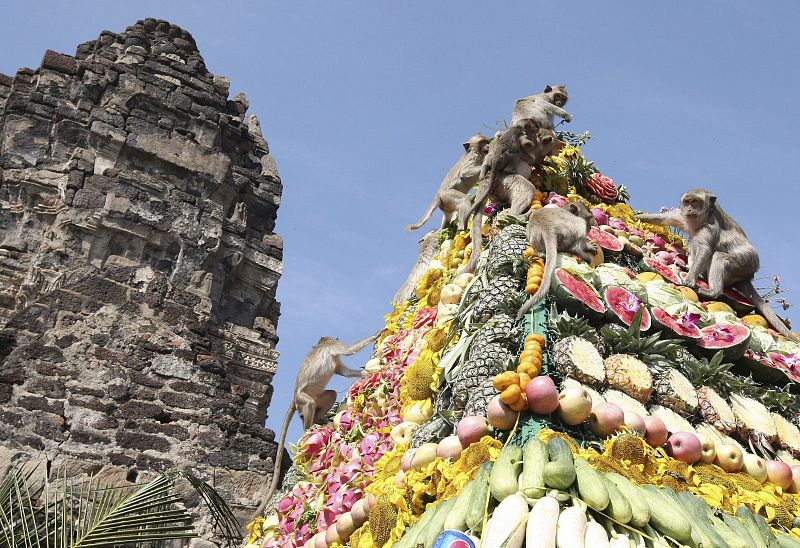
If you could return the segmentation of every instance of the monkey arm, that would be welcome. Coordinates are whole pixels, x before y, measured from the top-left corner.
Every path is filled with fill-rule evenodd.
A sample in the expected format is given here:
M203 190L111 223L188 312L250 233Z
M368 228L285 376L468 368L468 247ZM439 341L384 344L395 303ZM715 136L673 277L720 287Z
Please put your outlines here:
M342 355L348 355L348 356L356 354L368 345L373 342L377 339L379 332L366 338L351 345L347 346L343 345L342 349L340 353Z
M686 231L687 227L683 216L679 210L671 210L665 213L644 214L638 215L638 219L643 222L664 226L671 226Z
M546 101L540 101L539 104L544 107L544 110L550 114L556 115L568 121L571 120L571 115L567 112L561 108L553 104Z
M687 285L694 286L699 276L708 274L709 270L717 244L718 236L711 230L704 228L699 231L692 237L690 250L691 252L689 271L687 277Z
M457 175L458 178L462 180L476 179L481 173L482 167L482 163L478 163L477 165L473 163L469 163L469 164L462 166Z

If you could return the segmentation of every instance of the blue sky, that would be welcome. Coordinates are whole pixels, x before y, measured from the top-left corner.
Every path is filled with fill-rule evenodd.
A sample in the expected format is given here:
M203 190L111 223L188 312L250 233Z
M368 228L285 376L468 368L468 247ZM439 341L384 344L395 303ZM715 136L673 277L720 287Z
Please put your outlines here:
M799 3L723 1L680 3L571 1L566 3L524 2L191 2L186 1L74 2L5 1L0 26L0 72L12 74L21 66L37 67L46 48L73 54L77 44L97 37L104 28L116 32L146 16L166 19L192 32L211 72L232 78L232 94L243 89L260 120L285 185L276 229L285 240L284 275L280 282L279 367L267 426L280 427L300 360L321 335L336 336L349 343L378 330L391 298L415 260L418 236L405 234L402 227L422 216L443 176L462 152L461 143L475 132L488 133L510 115L515 98L539 92L547 83L566 83L570 94L571 131L590 130L594 137L584 151L607 174L630 189L634 208L655 210L662 205L676 205L682 191L701 185L717 193L721 205L739 222L761 252L761 276L780 274L795 306L788 316L800 325L800 261L797 257L797 125L800 120ZM296 418L288 438L294 442L302 430ZM346 360L354 367L364 365L365 354ZM333 388L344 390L349 383L338 378ZM438 213L425 228L433 228L439 221Z

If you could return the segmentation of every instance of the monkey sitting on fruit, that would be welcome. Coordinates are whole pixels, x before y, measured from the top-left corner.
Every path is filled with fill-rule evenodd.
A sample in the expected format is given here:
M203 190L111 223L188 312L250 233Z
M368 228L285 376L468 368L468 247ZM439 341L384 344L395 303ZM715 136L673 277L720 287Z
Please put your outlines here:
M688 234L690 257L689 271L686 280L686 285L696 289L697 293L708 299L717 299L726 287L732 287L753 303L758 311L776 331L789 338L798 339L757 292L752 283L755 274L759 268L759 254L738 224L717 204L717 197L707 190L695 188L682 195L680 209L662 213L642 214L637 217L644 222L675 227ZM709 289L697 288L697 281L701 277L707 278Z

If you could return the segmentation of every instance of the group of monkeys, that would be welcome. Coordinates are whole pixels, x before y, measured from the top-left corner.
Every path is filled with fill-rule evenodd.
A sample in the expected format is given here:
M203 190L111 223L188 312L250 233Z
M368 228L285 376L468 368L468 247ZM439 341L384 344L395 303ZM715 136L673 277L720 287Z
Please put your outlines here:
M545 157L554 153L559 143L554 132L556 116L568 122L572 118L563 108L568 98L565 86L547 86L542 93L517 100L512 115L511 128L497 133L492 142L485 136L476 134L463 144L465 152L446 175L428 210L419 222L405 227L410 231L421 227L438 207L443 213L442 228L447 227L457 214L460 230L466 230L469 217L473 216L472 234L473 250L465 271L475 272L482 246L481 221L486 200L508 204L511 214L525 215L533 201L536 188L530 180L532 169L538 169ZM706 299L716 299L726 287L733 287L752 302L775 330L788 337L795 337L754 288L752 280L759 267L758 253L741 228L716 202L717 197L705 189L693 189L682 195L680 208L663 213L639 215L640 221L679 228L688 235L691 259L686 283ZM253 517L260 515L277 486L287 430L295 411L301 416L305 430L323 421L335 402L336 392L325 388L334 374L357 378L363 372L345 367L340 356L355 354L377 339L376 334L351 345L345 345L335 338L322 337L304 359L297 374L293 397L282 426L271 487ZM588 239L588 231L597 223L588 208L580 202L571 202L564 208L542 208L529 213L526 231L530 247L545 253L545 266L540 288L518 311L519 319L548 293L558 253L571 253L590 263L597 251L595 244ZM434 253L436 238L427 238L418 261L404 287L411 287ZM469 199L468 192L479 183L474 202ZM699 278L707 279L708 289L696 287Z

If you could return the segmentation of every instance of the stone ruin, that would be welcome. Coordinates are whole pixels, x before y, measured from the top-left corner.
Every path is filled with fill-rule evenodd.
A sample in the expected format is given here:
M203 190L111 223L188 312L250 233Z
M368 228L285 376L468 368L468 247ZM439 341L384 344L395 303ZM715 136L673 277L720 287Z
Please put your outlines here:
M23 453L47 461L53 470L67 468L71 474L99 474L115 481L140 479L179 464L191 465L216 487L241 517L248 516L270 479L276 450L273 432L263 428L276 365L277 283L282 271L282 240L274 231L282 185L256 116L247 113L248 100L241 92L229 100L229 80L209 73L190 33L165 21L145 18L119 34L108 32L79 46L74 57L47 50L38 69L21 68L14 77L0 75L0 475Z

